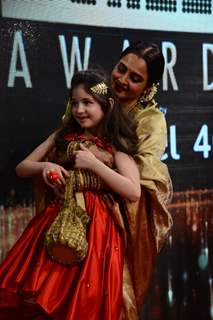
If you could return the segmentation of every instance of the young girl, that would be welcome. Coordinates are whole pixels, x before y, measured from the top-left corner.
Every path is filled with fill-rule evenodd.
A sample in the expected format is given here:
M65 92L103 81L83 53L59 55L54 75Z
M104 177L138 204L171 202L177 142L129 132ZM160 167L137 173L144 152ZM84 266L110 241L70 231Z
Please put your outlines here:
M18 241L10 251L0 267L0 319L26 319L101 320L119 320L122 310L122 295L124 248L126 244L125 229L125 209L121 214L118 203L123 199L134 202L140 198L140 186L138 169L131 156L135 153L135 147L137 143L136 126L124 116L116 102L104 77L96 72L90 70L77 73L72 79L70 97L72 104L72 115L69 122L65 124L57 131L51 135L17 166L16 171L19 176L28 177L41 175L47 186L46 207L33 218ZM86 257L80 262L74 265L65 265L51 258L45 247L45 235L59 213L66 183L74 171L76 179L73 183L74 197L78 201L77 195L83 195L82 205L90 219L87 231L88 248ZM113 158L113 169L96 158L90 150L93 146L97 147L100 153L110 153ZM47 155L49 161L43 161Z

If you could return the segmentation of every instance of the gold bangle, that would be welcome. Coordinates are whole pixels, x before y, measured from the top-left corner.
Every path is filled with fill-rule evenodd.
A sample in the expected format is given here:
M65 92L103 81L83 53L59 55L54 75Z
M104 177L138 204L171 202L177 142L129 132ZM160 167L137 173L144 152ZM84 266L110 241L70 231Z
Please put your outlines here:
M80 187L81 191L84 190L84 184L83 173L81 169L79 173L80 175Z

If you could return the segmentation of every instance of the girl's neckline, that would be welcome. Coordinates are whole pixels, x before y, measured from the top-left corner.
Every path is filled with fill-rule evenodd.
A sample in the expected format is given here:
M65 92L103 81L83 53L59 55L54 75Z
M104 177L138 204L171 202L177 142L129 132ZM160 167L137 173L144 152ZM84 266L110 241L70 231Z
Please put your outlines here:
M67 133L64 138L68 143L76 141L78 141L82 142L82 143L86 141L90 141L98 146L98 147L103 148L109 151L110 153L112 150L112 146L106 138L101 138L97 136L89 136L91 137L86 136L83 134L82 133L80 134Z

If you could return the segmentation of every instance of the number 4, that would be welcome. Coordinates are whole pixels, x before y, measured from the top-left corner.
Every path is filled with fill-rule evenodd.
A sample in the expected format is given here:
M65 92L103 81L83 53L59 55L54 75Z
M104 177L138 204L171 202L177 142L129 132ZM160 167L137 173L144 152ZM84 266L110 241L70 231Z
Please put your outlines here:
M205 123L201 128L196 140L194 144L193 149L196 152L203 152L203 157L208 159L209 153L211 150L211 145L208 144L208 127Z

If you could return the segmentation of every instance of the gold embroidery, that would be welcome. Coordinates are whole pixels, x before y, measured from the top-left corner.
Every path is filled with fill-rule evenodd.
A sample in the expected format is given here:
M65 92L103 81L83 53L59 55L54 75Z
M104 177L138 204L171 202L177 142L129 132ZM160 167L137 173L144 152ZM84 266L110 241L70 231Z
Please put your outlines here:
M86 227L88 224L90 219L86 212L77 204L73 196L72 184L74 172L70 171L70 176L67 180L65 191L65 199L60 211L47 232L45 236L45 242L49 255L55 260L61 263L66 264L74 264L82 261L85 257L87 253L88 245L86 237Z

